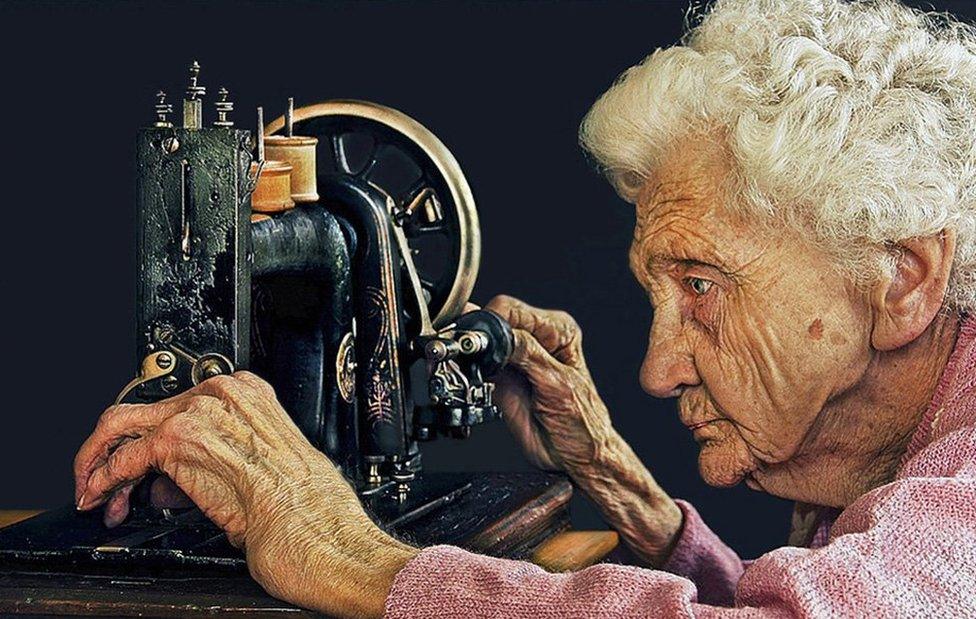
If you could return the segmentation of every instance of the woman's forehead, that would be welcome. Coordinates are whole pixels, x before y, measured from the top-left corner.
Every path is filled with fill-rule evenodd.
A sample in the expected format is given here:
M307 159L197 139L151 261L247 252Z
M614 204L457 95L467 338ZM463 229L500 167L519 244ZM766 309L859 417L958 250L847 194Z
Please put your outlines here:
M636 225L634 237L634 249L642 253L681 253L694 247L702 251L707 251L717 244L723 245L732 239L730 227L735 227L728 211L724 206L725 198L722 189L725 170L720 167L666 165L661 167L647 180L636 204Z
M732 197L728 195L729 177L732 169L727 152L716 140L704 137L688 140L660 160L646 180L636 200L636 224L630 259L646 263L656 260L689 260L707 263L732 273L755 259L770 243L766 227L730 207Z
M725 200L723 188L731 170L731 166L726 152L713 140L702 138L691 138L678 147L669 150L650 171L636 199L638 225L643 220L650 220L661 216L663 212L675 208L686 209L703 208L706 204Z
M736 257L747 243L737 238L736 232L705 201L693 198L683 198L669 201L638 219L631 250L631 258L644 264L689 261L706 263L726 271L734 271L738 265Z
M770 235L766 226L730 209L721 189L721 179L712 182L700 177L686 177L681 181L660 183L656 191L648 192L647 199L638 202L636 225L630 252L630 260L635 271L651 268L657 264L664 266L678 262L696 262L714 267L729 275L740 273L750 265L758 266L758 259L774 246L781 246L790 235L783 231L779 238Z

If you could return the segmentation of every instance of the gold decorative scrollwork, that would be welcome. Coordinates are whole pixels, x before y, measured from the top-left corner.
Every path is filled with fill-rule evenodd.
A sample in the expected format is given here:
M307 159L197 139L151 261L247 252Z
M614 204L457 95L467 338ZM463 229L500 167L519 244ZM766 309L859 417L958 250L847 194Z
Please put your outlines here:
M340 396L348 403L353 403L355 392L355 366L356 368L354 338L352 332L348 332L344 337L340 344L336 358L336 378Z

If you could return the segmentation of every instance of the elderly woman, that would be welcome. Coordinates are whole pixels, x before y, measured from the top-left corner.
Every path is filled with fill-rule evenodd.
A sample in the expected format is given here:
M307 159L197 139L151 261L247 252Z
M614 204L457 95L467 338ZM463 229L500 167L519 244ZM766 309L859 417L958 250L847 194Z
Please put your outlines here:
M517 345L510 374L500 378L502 403L517 440L539 467L564 470L594 501L647 568L601 565L572 574L552 575L530 564L478 556L453 547L413 548L385 535L365 516L354 494L326 458L305 442L264 382L246 373L206 381L192 391L155 405L114 407L107 412L75 461L79 510L105 505L108 524L124 519L130 486L152 468L167 473L246 553L251 572L273 595L337 615L409 617L452 616L919 616L976 614L976 322L966 314L976 308L976 32L947 18L924 15L887 0L857 4L833 0L719 0L679 46L657 52L624 73L582 123L582 141L638 214L630 265L653 305L654 319L640 381L652 396L680 398L680 418L700 445L699 472L713 486L747 485L798 502L791 545L744 563L707 528L690 504L668 497L614 429L584 362L579 329L568 316L501 297L488 304L516 327Z

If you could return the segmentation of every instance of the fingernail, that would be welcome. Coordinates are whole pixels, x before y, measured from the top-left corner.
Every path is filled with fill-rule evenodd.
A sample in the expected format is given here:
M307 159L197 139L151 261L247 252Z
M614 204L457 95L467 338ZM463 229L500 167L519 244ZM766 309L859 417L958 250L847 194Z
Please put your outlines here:
M85 507L86 499L86 497L84 493L83 493L81 497L78 501L76 505L76 510L79 511L83 511Z

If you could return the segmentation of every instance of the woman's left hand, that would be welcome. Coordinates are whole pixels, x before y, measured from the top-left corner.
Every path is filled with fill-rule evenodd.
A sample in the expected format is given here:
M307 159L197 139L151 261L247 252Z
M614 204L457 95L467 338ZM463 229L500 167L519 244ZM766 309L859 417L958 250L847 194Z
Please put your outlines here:
M339 616L383 616L385 601L396 574L418 551L384 534L365 514L354 491L326 456L310 445L275 398L272 387L252 373L242 372L212 378L181 394L153 404L113 406L106 411L76 457L74 467L78 510L90 510L104 504L106 524L117 524L126 518L130 489L152 470L166 474L206 515L226 532L230 542L244 550L251 575L271 594L294 604Z

